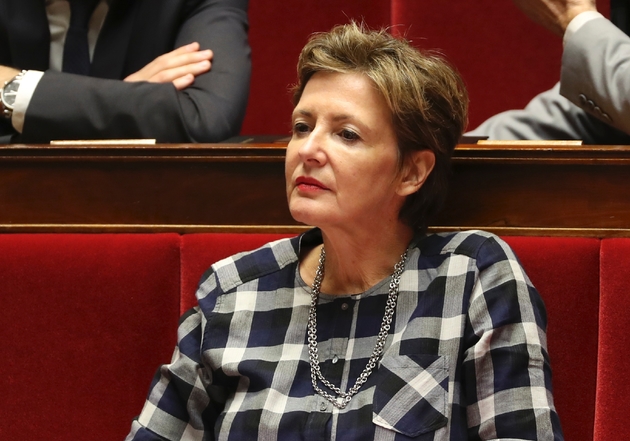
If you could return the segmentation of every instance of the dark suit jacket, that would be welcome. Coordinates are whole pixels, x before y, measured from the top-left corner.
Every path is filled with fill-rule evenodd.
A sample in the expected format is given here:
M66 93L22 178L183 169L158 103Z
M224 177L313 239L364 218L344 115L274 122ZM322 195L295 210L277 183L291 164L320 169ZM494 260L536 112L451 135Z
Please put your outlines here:
M247 0L112 0L95 49L90 77L47 71L38 85L26 112L23 134L12 139L21 142L47 142L52 139L140 138L155 138L160 142L217 142L238 134L246 108L251 68L250 53L247 37ZM0 64L23 69L48 70L50 36L43 0L0 0ZM137 71L160 55L193 41L199 42L202 49L211 48L214 53L211 71L196 78L193 86L178 92L173 85L142 82L130 83L119 80ZM0 136L15 132L6 121L1 121Z

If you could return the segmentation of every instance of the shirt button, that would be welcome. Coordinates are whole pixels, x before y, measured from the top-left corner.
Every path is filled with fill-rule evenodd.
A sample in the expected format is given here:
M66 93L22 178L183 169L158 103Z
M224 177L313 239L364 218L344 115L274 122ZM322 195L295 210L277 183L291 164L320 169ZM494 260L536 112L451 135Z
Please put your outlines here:
M332 359L332 363L335 364L339 361L339 357L337 355L333 355L335 356Z
M344 303L341 305L341 309L345 311L345 309L346 311L349 307L348 303Z
M320 405L320 410L322 411L326 411L328 406L327 407L327 403L323 402Z

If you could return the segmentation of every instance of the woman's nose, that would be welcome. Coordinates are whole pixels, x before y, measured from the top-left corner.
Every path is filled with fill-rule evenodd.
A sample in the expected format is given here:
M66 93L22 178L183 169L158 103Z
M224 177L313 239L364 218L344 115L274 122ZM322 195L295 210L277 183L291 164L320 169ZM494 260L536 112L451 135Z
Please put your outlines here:
M298 153L303 162L323 164L326 160L325 145L325 136L321 133L315 130L314 129L303 141L299 148Z

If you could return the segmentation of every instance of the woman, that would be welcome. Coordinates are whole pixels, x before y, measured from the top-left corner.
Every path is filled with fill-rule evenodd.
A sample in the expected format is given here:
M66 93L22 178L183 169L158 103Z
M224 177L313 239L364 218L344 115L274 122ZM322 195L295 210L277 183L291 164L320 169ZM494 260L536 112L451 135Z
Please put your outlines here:
M509 248L498 237L478 231L425 236L426 223L444 197L449 158L466 123L467 96L460 77L439 58L422 54L402 40L350 24L313 37L300 54L292 138L287 149L286 174L289 207L296 220L319 227L297 238L271 243L256 251L240 254L215 264L202 281L197 294L199 306L182 317L174 362L160 369L141 415L134 423L128 439L277 439L410 440L563 439L552 397L545 335L546 319L543 304Z

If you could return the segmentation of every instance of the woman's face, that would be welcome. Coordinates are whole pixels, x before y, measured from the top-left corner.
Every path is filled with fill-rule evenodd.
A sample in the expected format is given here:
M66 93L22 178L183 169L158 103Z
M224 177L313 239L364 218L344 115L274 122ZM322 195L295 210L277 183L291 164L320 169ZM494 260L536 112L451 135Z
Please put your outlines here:
M285 170L288 200L291 214L297 221L321 227L336 226L353 229L363 227L378 226L387 221L398 222L398 214L406 195L400 191L400 174L398 170L398 148L390 112L385 101L369 78L361 74L349 74L320 72L313 75L306 85L300 100L292 115L293 134L287 149Z

